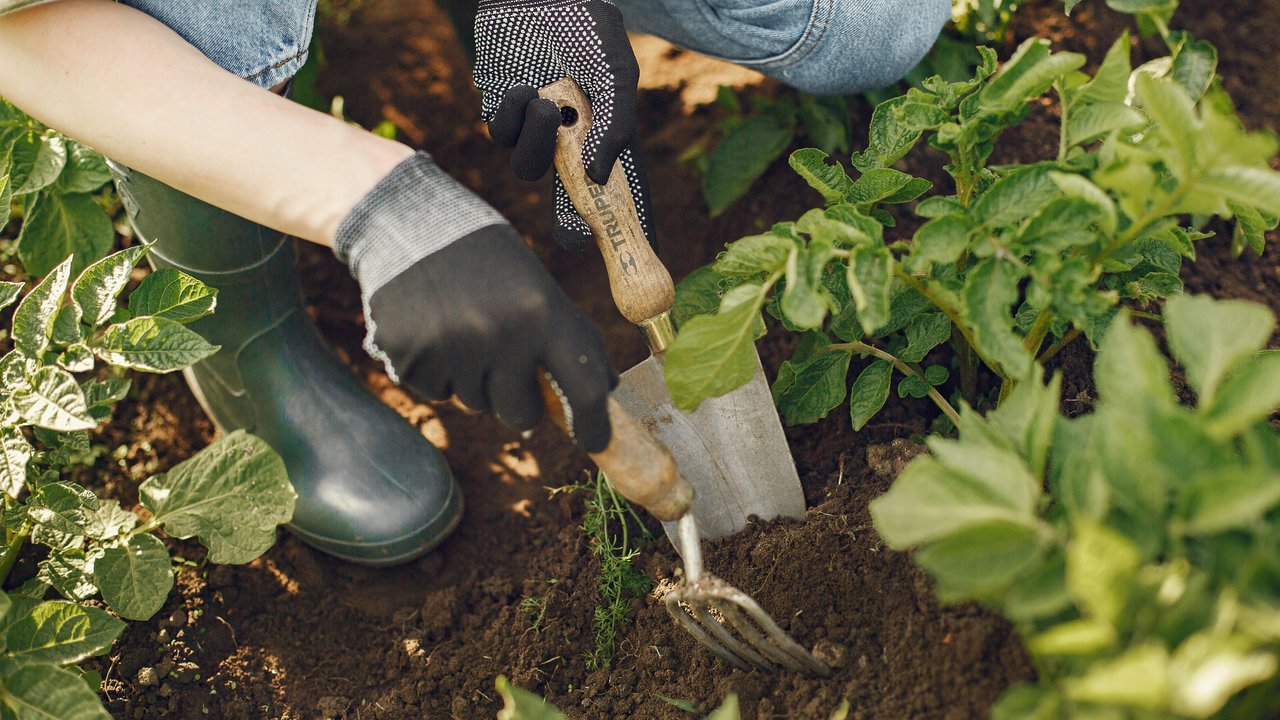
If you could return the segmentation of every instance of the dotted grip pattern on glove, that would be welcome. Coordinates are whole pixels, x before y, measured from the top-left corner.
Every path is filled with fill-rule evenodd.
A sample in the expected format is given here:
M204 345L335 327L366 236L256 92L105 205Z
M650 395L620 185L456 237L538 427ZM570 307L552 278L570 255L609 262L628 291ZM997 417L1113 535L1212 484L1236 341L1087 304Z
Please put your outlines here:
M618 8L606 0L481 0L475 22L476 58L474 79L482 94L482 119L489 124L492 137L501 145L513 148L512 164L521 179L536 180L551 167L559 113L551 102L537 98L536 89L570 76L580 85L592 104L593 124L584 142L583 161L590 179L603 185L616 160L620 161L634 197L641 222L650 243L654 242L647 183L633 140L636 123L636 97L639 69ZM580 249L592 242L589 228L575 210L558 176L555 183L556 240L567 247Z

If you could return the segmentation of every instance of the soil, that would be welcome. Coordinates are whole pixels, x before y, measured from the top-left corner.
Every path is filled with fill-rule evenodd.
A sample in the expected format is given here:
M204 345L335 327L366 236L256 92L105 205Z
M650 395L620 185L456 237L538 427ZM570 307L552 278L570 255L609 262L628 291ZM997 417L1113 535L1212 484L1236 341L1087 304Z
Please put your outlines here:
M433 553L402 568L375 570L335 561L282 532L278 546L245 567L207 566L199 546L174 541L175 554L186 559L166 608L149 622L132 623L111 655L96 662L112 715L121 718L492 718L500 705L493 683L498 674L546 697L573 718L689 718L663 696L710 710L732 691L739 695L744 718L826 718L846 699L853 718L979 718L1006 686L1034 676L1012 627L973 604L940 608L925 577L903 555L884 548L870 525L866 504L885 490L936 413L925 401L895 401L862 432L852 433L845 412L787 432L810 506L806 520L762 524L707 548L707 567L750 593L804 645L817 648L836 670L828 681L728 669L676 628L653 593L634 600L632 617L620 628L619 655L608 670L587 670L597 565L581 530L582 496L546 491L585 478L590 463L550 426L526 438L451 403L421 403L396 387L360 349L363 327L356 287L344 269L323 249L304 248L302 270L315 321L362 381L443 449L465 491L468 511L457 532ZM555 250L550 243L549 184L516 181L477 119L478 98L446 16L433 2L378 0L319 30L328 62L321 90L345 96L347 115L367 126L391 118L409 144L427 149L522 229L566 290L601 326L617 367L627 368L646 355L639 334L613 310L598 257ZM640 113L663 258L677 279L711 260L724 243L812 207L816 197L780 162L750 196L718 219L706 217L697 174L678 157L714 123L707 88L723 80L775 93L773 82L645 39L640 54L646 68ZM108 449L83 480L128 503L136 501L137 482L192 455L215 434L178 376L142 377L98 441ZM1249 126L1280 130L1277 33L1280 5L1272 0L1236 0L1230 3L1185 3L1176 21L1215 43L1222 52L1221 70ZM1280 311L1280 284L1273 256L1231 258L1228 227L1219 227L1220 237L1201 244L1199 261L1184 273L1188 290L1266 302ZM1059 0L1038 0L1018 14L1008 44L1038 33L1097 61L1128 21L1094 0L1064 19ZM1056 147L1056 118L1042 111L1002 143L1001 162L1046 158ZM1066 374L1063 409L1081 413L1091 402L1089 349L1079 342L1057 359ZM658 585L671 579L679 559L660 533L641 548L638 565ZM759 346L768 372L773 373L792 340L775 331ZM860 106L855 137L864 137L870 107ZM1141 41L1138 55L1155 53L1152 41ZM930 158L912 157L907 162L917 171Z

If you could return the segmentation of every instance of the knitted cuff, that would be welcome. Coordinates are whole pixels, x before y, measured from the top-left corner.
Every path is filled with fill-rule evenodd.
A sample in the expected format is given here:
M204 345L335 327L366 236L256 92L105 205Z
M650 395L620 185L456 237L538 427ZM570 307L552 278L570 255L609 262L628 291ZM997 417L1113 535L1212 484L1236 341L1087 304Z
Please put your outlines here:
M481 228L507 222L497 211L445 173L426 152L419 152L400 163L357 204L339 226L334 239L333 252L349 267L367 299L386 283L423 258Z

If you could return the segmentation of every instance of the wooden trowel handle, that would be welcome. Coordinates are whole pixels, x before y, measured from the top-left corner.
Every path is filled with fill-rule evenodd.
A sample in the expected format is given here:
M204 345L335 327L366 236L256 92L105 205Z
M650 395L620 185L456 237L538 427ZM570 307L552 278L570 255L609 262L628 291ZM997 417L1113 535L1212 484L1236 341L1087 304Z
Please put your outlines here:
M614 301L621 314L631 322L642 325L671 310L675 298L672 278L647 241L621 163L616 161L607 183L599 186L587 177L582 158L583 146L592 121L590 102L575 81L566 78L539 89L540 96L553 101L562 109L562 126L558 132L554 160L555 168L573 204L590 228L605 261Z
M661 521L674 521L686 514L692 505L694 492L688 482L681 476L669 451L655 440L614 398L608 397L608 412L611 429L611 441L603 451L589 454L591 458L604 473L610 484L629 500L645 508ZM553 422L563 430L570 432L562 398L544 371L538 375L545 406Z

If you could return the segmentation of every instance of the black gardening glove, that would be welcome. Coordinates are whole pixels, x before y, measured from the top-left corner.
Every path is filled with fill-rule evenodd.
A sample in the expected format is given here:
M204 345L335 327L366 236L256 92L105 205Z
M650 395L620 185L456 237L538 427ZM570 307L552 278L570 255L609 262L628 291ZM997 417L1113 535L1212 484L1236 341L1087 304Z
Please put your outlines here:
M546 369L563 395L576 442L590 453L604 449L611 437L605 401L618 378L608 360L597 328L563 293L519 235L495 210L450 178L423 152L403 161L354 208L337 231L333 248L360 283L367 322L366 350L384 362L392 379L437 400L453 394L472 410L491 411L517 429L530 429L545 414L536 374Z
M519 178L531 181L541 178L552 164L556 132L562 119L554 102L538 98L537 89L566 77L573 78L589 98L594 121L584 143L583 160L589 179L604 185L616 160L621 160L647 239L655 243L647 183L634 140L636 125L638 65L627 36L620 10L607 0L480 0L475 23L476 58L475 81L482 93L482 117L495 141L505 147L513 147L512 164ZM589 228L575 210L558 176L555 181L555 239L567 248L582 249L592 241Z

